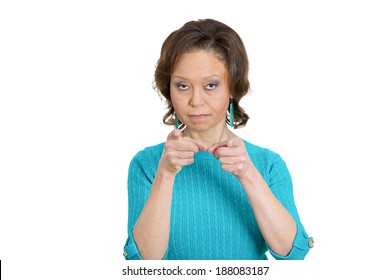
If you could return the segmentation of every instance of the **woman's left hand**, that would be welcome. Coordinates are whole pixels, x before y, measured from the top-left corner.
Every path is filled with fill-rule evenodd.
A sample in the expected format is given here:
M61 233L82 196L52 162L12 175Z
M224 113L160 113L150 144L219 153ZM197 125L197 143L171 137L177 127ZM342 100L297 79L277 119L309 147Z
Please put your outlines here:
M218 143L213 144L208 150L209 153L213 153L216 158L221 162L223 170L230 172L234 175L239 179L241 179L248 175L250 170L253 168L253 164L246 150L244 141L237 137L232 139Z

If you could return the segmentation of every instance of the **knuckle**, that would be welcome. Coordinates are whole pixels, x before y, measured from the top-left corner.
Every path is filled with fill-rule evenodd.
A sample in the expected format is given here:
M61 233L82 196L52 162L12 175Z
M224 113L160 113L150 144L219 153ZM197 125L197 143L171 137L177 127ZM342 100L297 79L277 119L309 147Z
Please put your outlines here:
M170 162L172 163L175 162L176 157L175 156L175 155L169 152L166 154L166 159Z
M244 165L242 164L238 164L236 168L237 171L243 171L244 169Z
M167 150L171 150L174 146L172 142L172 140L168 140L165 144L165 149Z

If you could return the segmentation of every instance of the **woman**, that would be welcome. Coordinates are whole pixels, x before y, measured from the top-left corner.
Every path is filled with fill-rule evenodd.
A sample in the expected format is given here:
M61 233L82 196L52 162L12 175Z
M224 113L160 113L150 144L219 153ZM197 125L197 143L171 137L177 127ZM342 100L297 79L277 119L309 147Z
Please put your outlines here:
M300 221L294 201L291 177L284 162L278 154L240 139L228 127L244 127L249 118L239 104L240 100L249 90L247 55L242 41L236 32L221 22L208 19L189 22L169 35L163 45L155 73L155 88L166 100L168 110L163 119L164 123L177 126L168 136L166 142L140 151L131 161L128 178L129 209L128 236L124 249L125 259L266 259L267 250L275 259L303 259L313 245L313 239L308 237Z

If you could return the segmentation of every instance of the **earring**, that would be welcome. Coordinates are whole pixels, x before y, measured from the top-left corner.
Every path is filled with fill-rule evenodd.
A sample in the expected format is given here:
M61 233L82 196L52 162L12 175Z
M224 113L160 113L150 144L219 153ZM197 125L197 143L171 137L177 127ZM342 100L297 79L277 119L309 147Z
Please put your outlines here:
M179 120L176 113L174 111L175 123L175 128L178 129L179 127Z
M232 100L231 98L229 107L230 117L230 125L233 129L234 125L234 111L233 102L233 98Z

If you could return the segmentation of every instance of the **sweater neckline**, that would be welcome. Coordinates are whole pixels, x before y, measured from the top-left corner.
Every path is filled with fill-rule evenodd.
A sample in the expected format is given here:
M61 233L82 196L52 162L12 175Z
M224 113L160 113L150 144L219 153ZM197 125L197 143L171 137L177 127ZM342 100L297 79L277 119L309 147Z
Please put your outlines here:
M200 151L195 154L194 153L194 158L203 159L215 159L214 155L213 154L206 151Z

